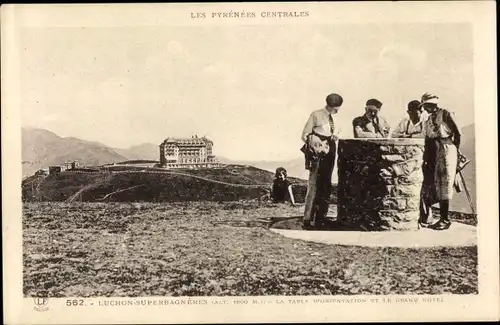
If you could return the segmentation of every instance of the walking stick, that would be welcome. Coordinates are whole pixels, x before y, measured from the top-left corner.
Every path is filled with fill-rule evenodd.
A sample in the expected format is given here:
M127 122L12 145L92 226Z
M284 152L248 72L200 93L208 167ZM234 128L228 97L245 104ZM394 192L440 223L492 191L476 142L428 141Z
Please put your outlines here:
M457 174L459 175L463 185L465 193L469 203L470 207L471 210L473 214L476 214L472 200L466 183L462 173L462 171L465 167L467 165L470 163L470 159L469 161L459 150L458 155L458 159L459 159L457 167Z
M463 184L464 184L464 188L470 207L473 214L476 214L471 197L469 192L464 178L460 170L459 173L459 174Z

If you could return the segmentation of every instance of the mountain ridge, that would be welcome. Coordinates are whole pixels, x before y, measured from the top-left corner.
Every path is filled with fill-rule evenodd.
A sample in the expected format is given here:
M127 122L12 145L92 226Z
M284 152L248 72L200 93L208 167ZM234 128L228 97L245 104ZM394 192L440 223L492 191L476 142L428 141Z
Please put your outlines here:
M92 142L73 137L61 137L50 131L44 129L30 128L22 128L22 171L23 177L31 175L39 169L46 168L50 165L59 164L69 161L77 160L84 165L101 165L126 160L126 158L118 154L111 148L99 142Z
M146 142L136 145L134 145L128 148L114 148L115 152L125 157L129 160L141 159L152 160L159 160L159 145L154 144L152 143Z

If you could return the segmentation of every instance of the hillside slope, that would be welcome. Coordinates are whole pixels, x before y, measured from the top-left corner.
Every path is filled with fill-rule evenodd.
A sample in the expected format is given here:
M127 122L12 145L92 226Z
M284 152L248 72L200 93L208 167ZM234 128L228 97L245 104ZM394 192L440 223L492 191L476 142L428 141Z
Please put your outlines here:
M234 201L258 198L266 193L274 177L272 173L253 167L247 167L234 165L221 169L212 169L159 172L155 173L135 171L116 173L108 173L82 174L71 172L66 172L48 176L42 179L31 178L23 182L23 201L65 201L69 200L98 202L103 201L141 201L162 202L185 201ZM304 180L290 179L294 184L294 192L297 202L303 202L307 188Z

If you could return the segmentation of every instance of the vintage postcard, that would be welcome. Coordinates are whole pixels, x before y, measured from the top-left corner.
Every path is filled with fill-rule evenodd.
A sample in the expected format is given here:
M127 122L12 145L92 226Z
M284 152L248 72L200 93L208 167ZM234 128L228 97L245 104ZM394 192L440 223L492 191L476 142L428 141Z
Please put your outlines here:
M496 23L494 1L428 2L371 2L47 5L6 5L1 7L3 263L4 322L8 324L67 324L402 321L463 321L499 319Z

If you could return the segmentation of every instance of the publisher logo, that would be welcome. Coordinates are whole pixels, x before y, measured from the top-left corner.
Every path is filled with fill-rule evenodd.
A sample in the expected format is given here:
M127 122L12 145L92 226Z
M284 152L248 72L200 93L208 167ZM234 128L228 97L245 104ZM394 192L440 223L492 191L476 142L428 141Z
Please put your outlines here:
M35 303L34 309L37 311L47 311L48 309L48 298L39 297L35 297L37 298L34 298L34 305Z

